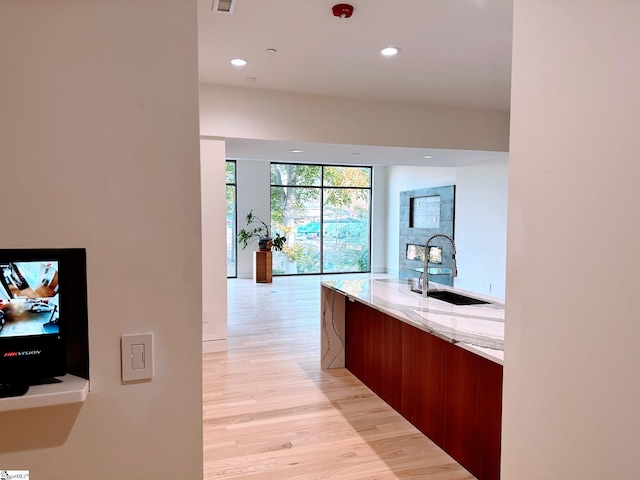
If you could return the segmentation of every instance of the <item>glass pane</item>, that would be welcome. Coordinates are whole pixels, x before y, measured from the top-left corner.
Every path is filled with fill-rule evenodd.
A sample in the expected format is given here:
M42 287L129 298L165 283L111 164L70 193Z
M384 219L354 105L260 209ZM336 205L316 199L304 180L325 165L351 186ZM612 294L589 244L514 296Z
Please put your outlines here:
M273 275L286 274L320 273L320 188L280 186L272 186L271 191L271 220L274 231L286 236L287 240L284 250L280 252L273 252Z
M236 188L234 185L226 185L226 242L227 264L227 277L237 277L236 262L237 245L236 240L236 200L235 202Z
M370 225L370 190L356 189L325 189L322 231L323 273L365 272L370 270L370 254L369 249Z
M406 249L406 259L411 260L415 260L419 261L424 262L425 246L416 244L407 244Z
M271 164L271 185L287 185L310 186L320 186L321 167L317 165L280 164Z
M368 167L353 167L331 166L325 166L323 173L323 186L344 187L362 187L369 188L371 183L371 169Z
M229 184L235 184L236 182L236 178L235 171L236 163L233 161L226 161L226 183Z

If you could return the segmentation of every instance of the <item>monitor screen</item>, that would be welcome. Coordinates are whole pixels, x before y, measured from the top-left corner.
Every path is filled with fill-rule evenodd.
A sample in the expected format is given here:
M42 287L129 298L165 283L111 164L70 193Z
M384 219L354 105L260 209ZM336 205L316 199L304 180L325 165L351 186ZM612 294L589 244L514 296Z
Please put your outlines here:
M86 272L86 251L82 248L46 249L0 249L0 397L23 394L30 385L60 377L68 373L88 379L88 326Z
M0 262L0 337L20 337L44 335L60 335L59 325L60 306L58 289L59 285L58 260L53 260L33 261L6 261Z

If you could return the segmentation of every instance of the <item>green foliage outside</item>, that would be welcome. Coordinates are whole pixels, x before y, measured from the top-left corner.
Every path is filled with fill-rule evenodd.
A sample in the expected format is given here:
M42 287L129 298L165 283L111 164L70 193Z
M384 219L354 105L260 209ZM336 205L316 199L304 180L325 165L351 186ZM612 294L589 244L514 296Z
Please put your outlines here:
M235 212L235 202L236 188L235 190L236 176L235 168L236 164L235 161L226 161L226 181L227 185L226 190L226 212L227 218L232 217Z
M274 255L274 273L320 273L320 249L323 248L323 271L367 271L369 267L369 218L371 169L367 167L346 167L288 164L271 164L271 220L273 228L288 238L282 253ZM321 197L323 202L325 232L322 232L323 243L317 238L297 234L300 219L309 219L313 209L315 217L319 215ZM295 265L295 271L289 270ZM320 224L319 216L316 223Z

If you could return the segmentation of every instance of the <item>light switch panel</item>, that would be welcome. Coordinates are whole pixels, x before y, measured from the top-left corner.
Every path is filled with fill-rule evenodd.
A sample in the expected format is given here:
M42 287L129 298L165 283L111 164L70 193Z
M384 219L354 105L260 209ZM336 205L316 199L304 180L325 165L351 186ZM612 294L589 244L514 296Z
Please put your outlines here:
M145 368L145 344L135 344L131 346L131 370L140 370Z
M122 381L147 380L153 378L153 337L151 333L148 334L128 335L123 335L121 339L121 351Z

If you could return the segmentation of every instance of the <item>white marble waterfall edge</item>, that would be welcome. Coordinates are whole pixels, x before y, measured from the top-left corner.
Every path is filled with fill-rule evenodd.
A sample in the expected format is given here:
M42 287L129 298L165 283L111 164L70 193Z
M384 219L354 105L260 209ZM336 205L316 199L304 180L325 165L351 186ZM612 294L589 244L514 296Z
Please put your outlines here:
M426 298L410 290L410 284L406 279L386 278L371 278L369 279L350 279L321 282L321 365L323 369L344 367L345 302L347 298L368 305L373 308L499 364L503 364L504 352L504 304L501 300L473 293L452 289L454 291L492 302L480 305L454 305L432 298Z
M345 330L345 303L346 297L335 290L323 286L321 289L321 369L339 368L345 366L344 334Z

